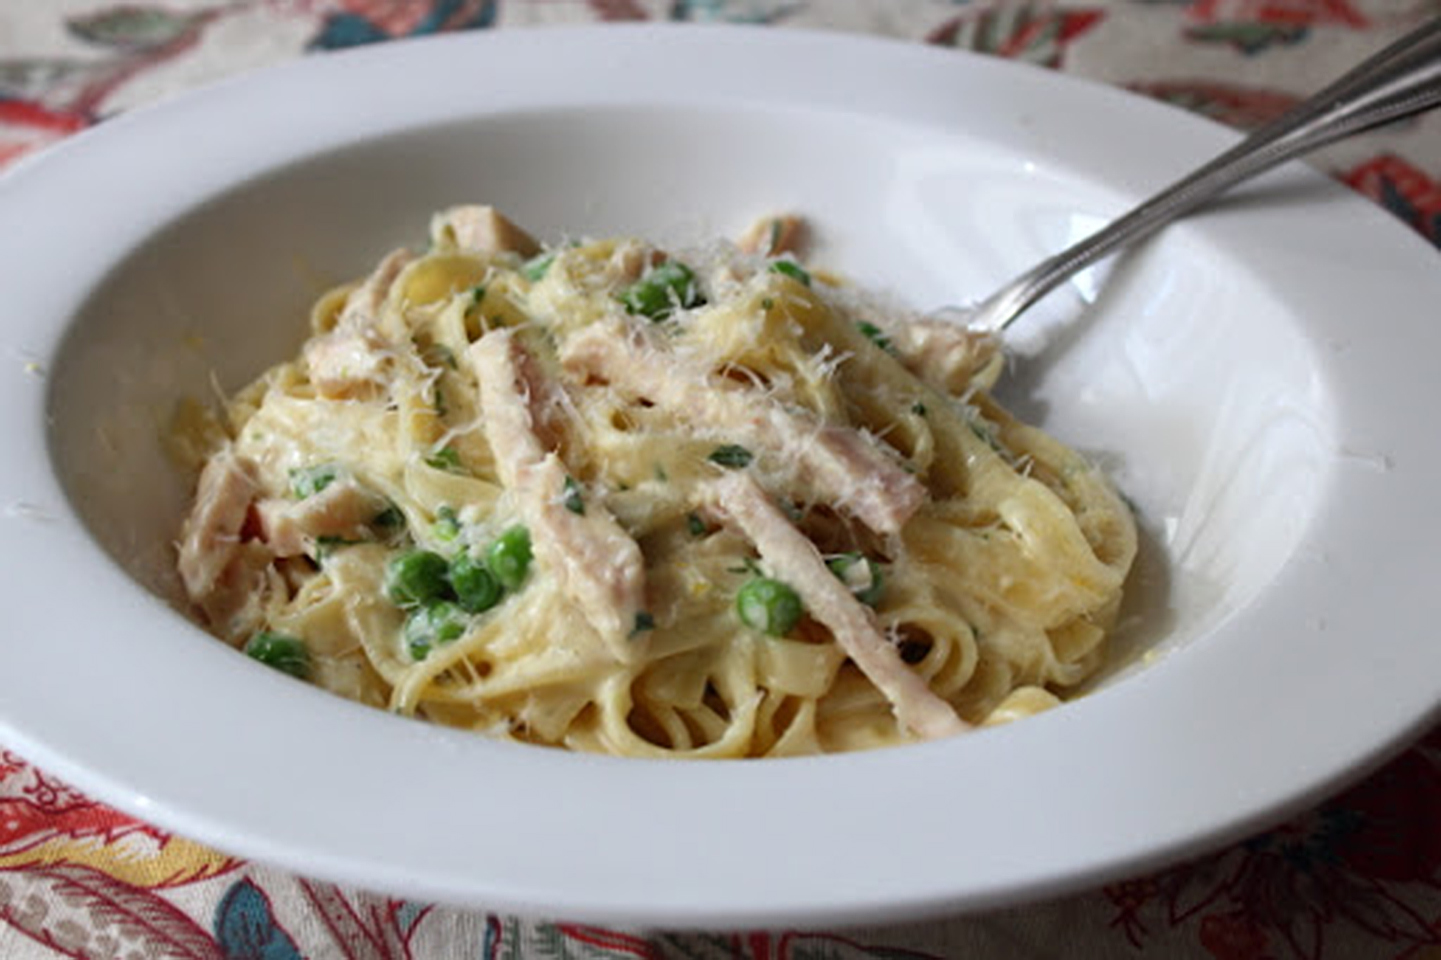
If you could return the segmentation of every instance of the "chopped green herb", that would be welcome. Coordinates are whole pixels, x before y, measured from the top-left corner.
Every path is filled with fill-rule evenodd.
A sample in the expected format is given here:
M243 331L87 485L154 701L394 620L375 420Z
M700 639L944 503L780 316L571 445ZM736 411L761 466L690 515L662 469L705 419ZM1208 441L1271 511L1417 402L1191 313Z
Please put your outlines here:
M445 393L438 383L433 388L433 401L432 406L437 416L444 417L448 410Z
M749 465L753 459L753 454L745 447L733 444L716 447L707 458L711 462L727 468L743 468Z
M884 581L880 566L873 560L857 552L850 552L831 559L827 565L833 574L844 583L857 599L868 606L875 607L879 602L884 589Z
M472 308L479 306L485 298L487 292L487 288L485 284L480 284L471 288L469 292L470 296L470 301L469 306Z
M769 268L770 272L781 274L799 282L808 287L811 286L812 280L811 275L798 264L790 260L776 260L771 263Z
M464 634L468 623L468 617L457 604L446 600L435 600L415 609L407 617L403 630L405 641L413 659L422 660L437 646L453 642Z
M635 616L634 625L630 635L633 637L641 633L653 630L655 626L655 621L653 615L646 611L638 611Z
M422 358L426 364L433 367L443 365L455 369L459 369L454 353L444 344L435 343L426 348L422 354Z
M452 543L458 538L461 531L461 525L455 510L448 505L441 505L436 512L436 518L431 528L431 532L434 538L444 543Z
M774 300L768 297L761 300L761 306L763 310L770 311L774 306Z
M564 483L563 503L567 510L578 515L585 515L585 505L581 486L572 476L566 476Z
M925 405L921 402L917 402L912 405L911 410L912 413L919 416L926 416L928 411Z
M393 530L404 527L406 522L403 512L395 504L391 504L375 515L370 524L378 529Z
M975 420L968 420L968 425L975 436L987 444L993 451L1001 452L1001 448L992 431L987 427Z
M521 273L532 282L538 282L546 276L556 257L554 251L537 255L521 266Z
M425 459L425 463L433 468L455 472L461 468L461 462L459 453L451 444L434 451Z
M478 614L493 608L500 600L504 592L501 582L484 562L464 552L454 558L450 563L449 577L460 606L469 613Z
M799 596L794 589L780 581L762 577L757 577L747 582L737 593L736 604L738 615L745 625L771 636L779 637L788 634L798 622L803 612L803 606Z
M691 535L698 537L704 536L708 531L708 527L704 520L695 512L690 512L687 517L687 527Z
M307 647L301 639L277 633L263 631L255 634L248 640L243 649L246 655L272 668L300 679L308 679L312 667Z
M686 309L702 305L706 302L699 290L695 276L689 267L677 261L668 261L653 268L638 280L621 291L618 298L628 313L641 315L658 322L667 319L678 309Z
M321 565L340 547L360 543L365 541L330 535L317 536L315 543L315 561Z
M338 468L333 464L327 463L308 467L290 469L289 474L291 492L298 499L304 499L321 492L338 478L339 474Z
M731 573L740 574L748 573L756 577L763 577L764 575L759 566L753 558L749 557L744 557L740 566L727 568L727 572Z
M509 529L493 542L487 549L486 559L490 569L506 588L516 590L526 578L532 558L532 548L528 530L521 525Z
M858 330L880 348L888 353L893 352L893 346L890 340L878 326L868 321L860 321L856 324Z
M449 565L443 557L431 551L413 550L394 557L387 565L385 573L385 591L388 598L402 608L418 606L428 602L446 597L450 592L448 577Z

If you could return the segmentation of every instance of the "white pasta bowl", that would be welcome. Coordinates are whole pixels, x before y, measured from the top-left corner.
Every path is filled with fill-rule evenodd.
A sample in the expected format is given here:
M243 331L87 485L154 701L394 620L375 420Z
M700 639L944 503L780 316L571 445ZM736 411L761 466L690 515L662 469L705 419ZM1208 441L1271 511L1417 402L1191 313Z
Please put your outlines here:
M973 299L1235 139L1221 128L1128 95L1025 67L916 46L775 30L611 28L501 33L409 43L295 63L114 120L0 179L7 369L0 378L5 634L0 651L0 742L128 812L219 847L308 874L411 896L549 916L669 925L854 922L1014 903L1149 868L1255 830L1366 771L1424 727L1441 701L1441 646L1431 641L1441 451L1421 419L1439 404L1436 253L1370 205L1298 167L1283 171L1063 293L1024 328L1003 400L1103 463L1136 506L1146 534L1116 664L1089 695L1035 719L950 740L856 755L719 763L622 760L493 742L356 706L248 662L178 613L173 544L188 493L159 442L176 400L235 388L299 346L307 303L328 284L359 274L393 244L421 241L429 211L461 201L492 202L543 237L631 233L671 242L734 234L756 216L783 208L805 213L818 226L819 261L922 306Z

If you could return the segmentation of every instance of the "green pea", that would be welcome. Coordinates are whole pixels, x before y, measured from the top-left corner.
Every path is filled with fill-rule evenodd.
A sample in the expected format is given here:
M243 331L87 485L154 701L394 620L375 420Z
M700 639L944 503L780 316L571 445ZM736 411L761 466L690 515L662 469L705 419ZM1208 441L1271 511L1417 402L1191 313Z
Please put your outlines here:
M449 578L460 606L469 613L478 614L493 608L501 599L504 589L500 581L483 560L475 558L466 553L461 553L450 562Z
M270 667L300 679L309 679L311 665L308 650L301 639L277 633L262 631L252 636L243 649L248 656Z
M412 610L405 623L403 633L410 654L416 660L424 659L434 647L453 642L464 634L468 624L466 613L456 604L445 600L436 600Z
M335 464L321 464L302 468L295 468L289 471L289 477L292 494L298 499L303 499L321 492L338 478L339 472Z
M658 322L669 318L677 308L689 308L703 305L705 301L699 290L694 273L684 264L677 261L668 261L655 267L637 281L620 292L619 299L628 313L641 315Z
M385 578L385 591L390 600L398 606L405 608L418 606L447 596L450 590L448 579L449 565L443 557L436 553L424 550L414 550L395 557L387 564Z
M862 603L874 607L879 603L884 587L883 575L879 564L857 552L851 552L831 559L827 564L830 569Z
M788 260L776 260L771 263L769 268L770 272L777 273L788 277L808 287L812 284L811 275L796 262Z
M757 577L745 583L737 593L736 606L740 619L745 625L771 636L784 636L793 629L803 613L803 604L795 590L783 582L769 578Z
M525 579L533 556L529 532L524 526L515 526L506 531L488 546L486 557L488 567L506 589L516 590Z

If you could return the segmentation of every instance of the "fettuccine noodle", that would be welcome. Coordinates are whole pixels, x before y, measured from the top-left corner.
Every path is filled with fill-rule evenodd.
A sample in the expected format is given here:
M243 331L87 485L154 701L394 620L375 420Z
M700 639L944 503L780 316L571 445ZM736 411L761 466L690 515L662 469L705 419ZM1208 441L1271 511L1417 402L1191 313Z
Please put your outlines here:
M349 698L434 722L532 743L637 757L762 757L845 751L945 736L1048 709L1099 667L1137 545L1133 516L1105 478L1078 454L1004 412L987 393L1002 364L992 339L920 317L803 268L788 250L794 221L775 220L743 242L677 254L628 238L544 248L488 207L463 206L435 215L429 249L390 253L369 277L321 297L303 350L230 398L220 422L185 416L186 448L205 450L194 506L180 537L179 571L197 611L212 632L271 664Z

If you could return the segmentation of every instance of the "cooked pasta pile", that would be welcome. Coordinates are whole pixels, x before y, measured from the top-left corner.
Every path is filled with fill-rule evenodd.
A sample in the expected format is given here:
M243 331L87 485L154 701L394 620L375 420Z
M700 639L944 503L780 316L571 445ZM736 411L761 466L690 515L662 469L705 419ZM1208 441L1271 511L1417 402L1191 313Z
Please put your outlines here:
M303 351L237 393L214 423L190 411L181 430L204 455L193 509L181 533L178 568L191 601L211 631L265 662L363 703L490 735L580 750L651 757L761 757L855 750L958 733L1046 709L1098 668L1137 544L1132 516L1104 477L1069 448L1008 416L986 392L1002 365L993 339L906 312L804 268L794 255L797 222L779 217L732 244L678 254L629 238L545 248L489 207L461 206L436 214L426 251L395 250L366 279L320 298Z

